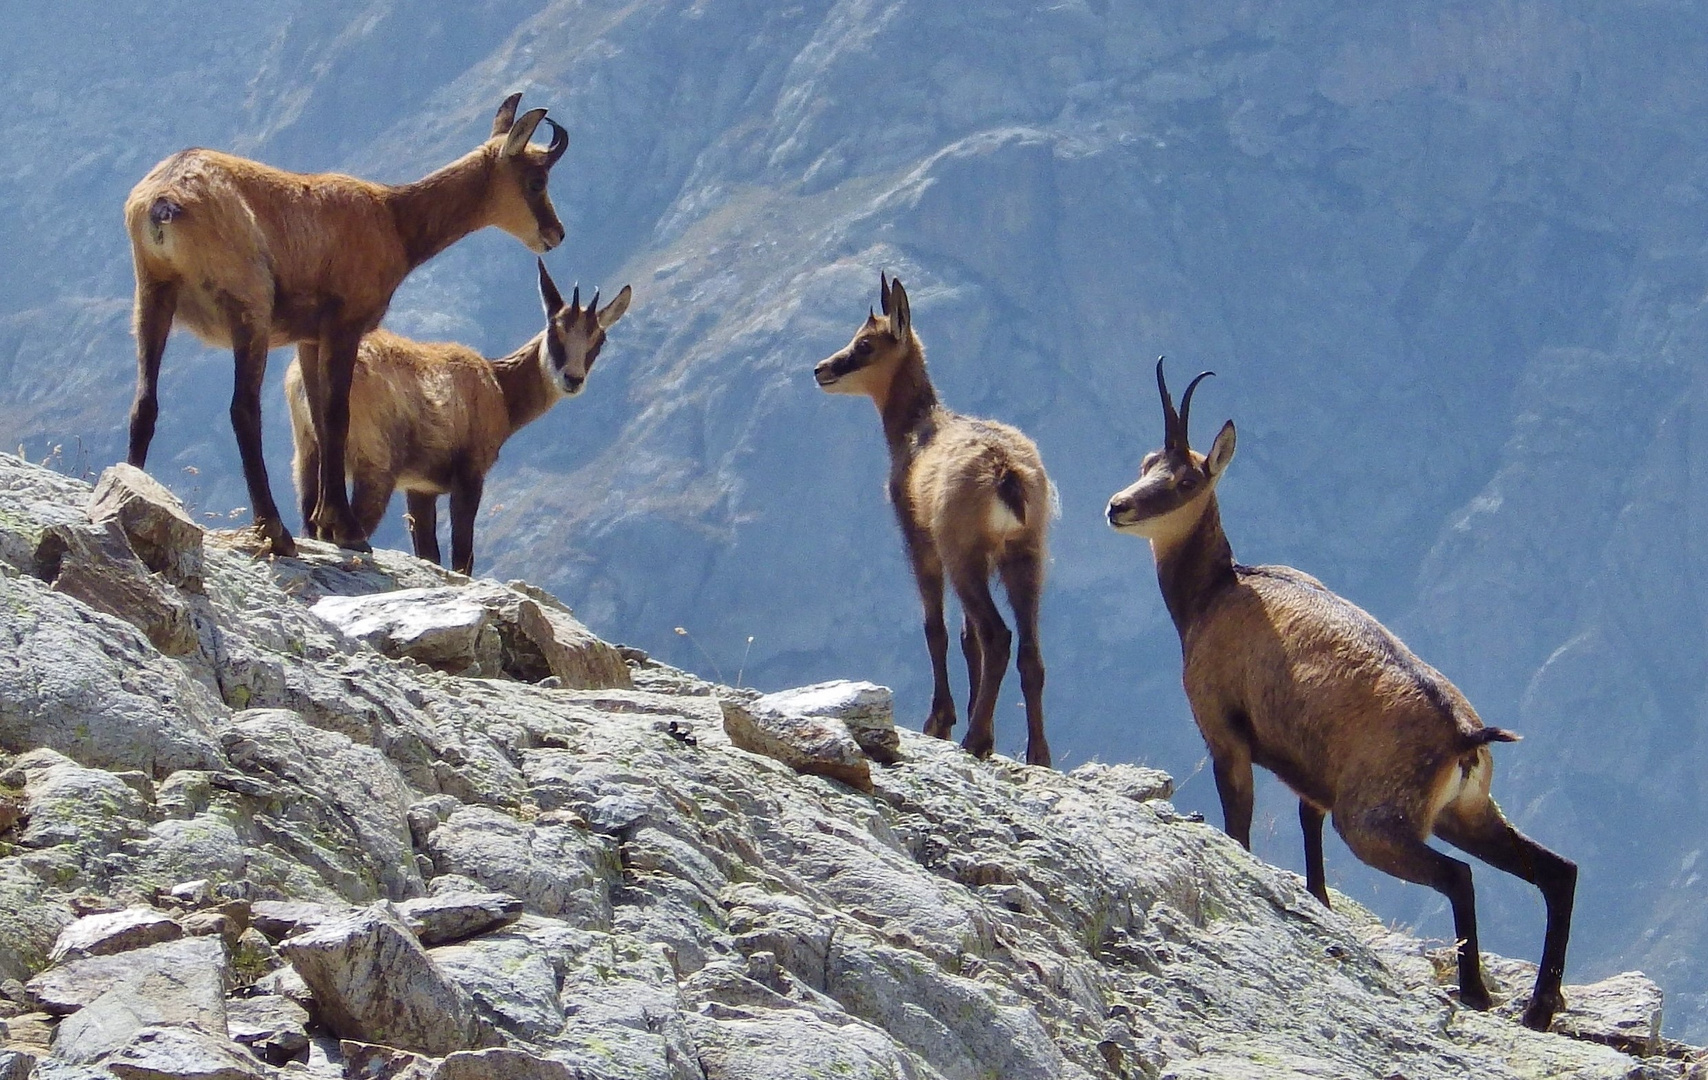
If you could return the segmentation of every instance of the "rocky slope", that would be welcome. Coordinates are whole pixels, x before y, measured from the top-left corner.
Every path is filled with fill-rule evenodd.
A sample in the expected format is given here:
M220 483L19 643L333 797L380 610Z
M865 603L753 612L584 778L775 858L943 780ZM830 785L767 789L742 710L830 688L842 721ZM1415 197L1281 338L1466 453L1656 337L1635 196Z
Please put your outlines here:
M1660 994L1638 975L1569 990L1574 1007L1557 1025L1582 1037L1531 1033L1513 1022L1516 998L1488 1016L1457 1011L1425 943L1391 931L1350 901L1324 912L1293 874L1264 865L1167 802L1168 778L1133 766L1086 765L1071 774L967 757L951 745L890 727L886 692L870 687L758 698L598 642L544 592L457 577L392 551L361 558L310 543L301 559L256 562L238 534L201 534L166 492L132 469L113 469L98 488L0 455L0 909L0 1076L22 1079L331 1077L760 1080L768 1078L1355 1077L1701 1077L1697 1052L1659 1038ZM1526 966L1490 957L1496 980L1523 995Z
M77 474L118 459L130 389L129 264L116 208L153 160L198 142L293 166L408 179L472 146L502 94L520 87L570 125L572 149L552 182L572 240L551 258L560 279L636 286L636 300L584 395L518 436L492 480L480 565L572 597L591 627L728 679L777 689L860 669L896 687L902 721L917 725L928 691L914 598L881 491L882 451L869 410L813 388L809 365L845 341L884 267L906 278L946 401L1023 425L1036 436L1065 496L1045 614L1052 744L1062 762L1147 759L1183 777L1180 806L1216 813L1178 682L1177 648L1141 546L1107 531L1097 512L1159 434L1144 367L1158 352L1222 375L1204 387L1200 415L1240 423L1240 457L1222 492L1240 557L1300 565L1393 624L1496 722L1527 737L1499 754L1498 796L1526 829L1584 865L1575 970L1598 977L1641 964L1672 990L1678 1032L1708 1042L1708 793L1701 768L1708 645L1704 383L1708 127L1708 19L1697 5L1660 1L1143 3L913 0L491 0L465 5L283 0L255 13L204 0L117 0L95 21L75 6L35 5L0 41L0 437ZM528 255L494 234L462 243L408 282L392 312L397 329L507 351L538 328ZM225 415L231 361L178 339L168 353L155 471L201 515L242 516L243 491ZM1331 837L1330 874L1388 917L1447 933L1440 904L1359 870ZM1488 942L1514 953L1532 947L1535 912L1526 889L1488 887ZM1263 798L1256 844L1272 860L1297 858L1288 799ZM285 425L269 422L274 481L285 484ZM1020 712L1004 709L998 735L1012 749Z

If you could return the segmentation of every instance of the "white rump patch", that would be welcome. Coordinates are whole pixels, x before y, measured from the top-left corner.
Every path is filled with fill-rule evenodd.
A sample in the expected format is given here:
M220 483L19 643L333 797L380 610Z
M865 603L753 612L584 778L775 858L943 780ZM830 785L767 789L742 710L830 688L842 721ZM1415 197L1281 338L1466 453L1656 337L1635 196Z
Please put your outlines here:
M990 499L987 511L987 523L993 534L1004 535L1019 531L1023 528L1022 523L1000 497Z

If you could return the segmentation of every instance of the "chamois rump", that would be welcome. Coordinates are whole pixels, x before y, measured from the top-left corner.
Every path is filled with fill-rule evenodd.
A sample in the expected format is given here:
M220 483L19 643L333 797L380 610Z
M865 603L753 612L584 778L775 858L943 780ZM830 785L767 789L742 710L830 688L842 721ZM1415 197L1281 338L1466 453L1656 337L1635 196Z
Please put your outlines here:
M964 615L961 643L969 675L968 729L962 747L983 759L994 750L993 713L1010 654L1012 636L991 595L989 578L999 574L1014 612L1019 637L1017 658L1028 724L1027 762L1047 767L1052 760L1045 736L1042 699L1046 675L1038 640L1039 605L1044 575L1047 524L1053 510L1053 491L1034 443L1017 429L1001 423L959 415L940 405L927 371L923 346L911 325L909 302L903 284L880 275L881 317L871 311L847 347L815 365L815 380L826 392L869 395L878 409L891 460L888 490L908 552L924 610L924 630L933 669L934 691L925 734L949 739L956 720L947 667L947 632L943 611L945 575L960 600Z
M489 139L472 152L414 183L393 187L336 174L297 174L213 150L187 149L162 160L132 189L123 209L132 247L136 281L134 327L138 348L138 386L130 417L128 462L144 467L158 412L157 387L161 357L175 318L209 345L232 347L237 375L230 410L257 528L272 554L292 555L296 548L273 499L262 453L260 392L270 347L297 342L313 416L324 450L319 502L306 528L318 537L365 551L365 535L355 522L343 484L349 390L359 340L378 326L398 285L416 267L469 233L494 224L539 253L559 245L565 233L547 194L548 173L567 147L567 133L538 108L516 117L520 94L512 94L497 110ZM554 130L548 148L528 145L542 120Z
M361 341L350 393L351 423L346 459L356 520L366 535L378 526L397 486L407 491L408 522L416 555L439 563L436 497L449 493L452 568L472 575L474 526L486 478L504 443L519 429L537 419L560 400L580 393L610 329L628 308L632 292L626 284L609 304L599 309L597 292L586 308L581 307L578 286L566 305L541 260L537 277L547 327L512 354L489 360L468 347L452 343L421 343L378 329ZM305 520L319 500L320 454L300 357L286 370L285 385L295 444L294 475Z
M1544 1031L1563 1002L1561 984L1577 875L1577 866L1515 830L1490 796L1491 743L1516 741L1517 735L1485 724L1451 681L1422 661L1369 614L1292 567L1237 565L1222 526L1215 489L1235 451L1235 427L1228 421L1205 456L1189 448L1188 425L1192 393L1208 371L1191 381L1176 414L1158 359L1157 381L1165 418L1165 445L1143 458L1138 481L1110 498L1106 516L1115 529L1150 539L1163 598L1182 640L1185 692L1208 748L1228 834L1249 849L1253 805L1253 763L1271 770L1298 795L1305 844L1308 890L1327 905L1321 838L1325 813L1360 860L1394 876L1435 889L1450 901L1458 940L1459 1000L1478 1011L1492 1004L1481 973L1470 866L1427 845L1431 835L1539 887L1546 905L1546 931L1539 971L1523 1023Z

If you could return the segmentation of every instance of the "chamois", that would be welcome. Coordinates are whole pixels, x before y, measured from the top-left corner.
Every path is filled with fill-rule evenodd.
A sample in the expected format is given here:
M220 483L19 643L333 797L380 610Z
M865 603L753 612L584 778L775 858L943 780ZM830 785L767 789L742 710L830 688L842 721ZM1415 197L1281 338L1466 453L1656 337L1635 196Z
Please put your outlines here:
M902 284L879 275L882 318L871 312L848 346L815 365L815 380L827 392L868 395L878 408L891 459L889 493L909 555L924 610L924 629L933 668L934 692L925 734L947 739L956 721L947 668L947 632L943 611L945 573L965 613L961 641L969 676L968 730L962 747L982 759L994 750L993 713L1010 654L1011 635L993 599L988 581L993 571L1000 575L1015 615L1019 637L1018 665L1028 721L1027 762L1049 766L1042 705L1045 672L1038 641L1038 617L1053 493L1035 444L1017 429L1001 423L959 415L941 405L927 373L923 346L912 328L908 298Z
M1451 903L1457 937L1460 1001L1481 1011L1492 1003L1481 974L1471 868L1425 844L1432 834L1489 864L1537 885L1546 903L1546 931L1540 967L1523 1023L1544 1031L1563 1002L1561 984L1577 875L1576 865L1523 835L1508 822L1490 795L1491 743L1516 741L1516 734L1485 725L1459 690L1367 613L1294 568L1237 565L1221 523L1215 487L1235 453L1235 427L1227 421L1204 456L1188 446L1191 395L1208 371L1191 381L1176 414L1159 359L1156 376L1165 419L1165 445L1143 458L1138 481L1110 498L1106 516L1115 529L1150 539L1163 598L1182 640L1184 689L1210 754L1228 834L1250 849L1254 763L1272 771L1298 795L1305 840L1307 889L1326 905L1321 828L1326 813L1355 855L1376 869L1441 892Z
M337 174L300 175L216 151L188 148L161 161L132 190L124 205L136 276L134 330L138 345L138 386L130 417L128 462L144 466L158 415L157 386L161 357L175 317L209 345L232 347L237 371L230 410L257 528L273 554L292 555L296 548L273 500L262 453L260 394L269 348L296 341L324 454L319 503L307 528L348 548L367 549L343 486L349 391L358 341L381 322L395 290L410 271L461 238L488 225L499 226L539 253L559 245L565 233L547 194L548 172L567 148L567 133L539 108L515 117L520 94L512 94L497 111L488 140L472 152L412 184L388 186ZM542 120L552 127L553 139L545 149L528 144Z
M397 486L406 490L409 525L416 555L439 563L435 501L440 494L450 494L452 569L472 575L474 526L486 477L508 437L549 410L558 400L580 394L610 328L626 312L632 293L627 285L601 310L596 292L588 307L581 308L579 286L566 306L543 262L537 260L539 285L547 327L512 354L491 360L458 343L419 343L380 329L367 334L360 344L350 393L351 425L346 457L356 521L366 535L376 529ZM294 473L305 520L317 504L322 470L300 356L287 370L285 382L295 444Z

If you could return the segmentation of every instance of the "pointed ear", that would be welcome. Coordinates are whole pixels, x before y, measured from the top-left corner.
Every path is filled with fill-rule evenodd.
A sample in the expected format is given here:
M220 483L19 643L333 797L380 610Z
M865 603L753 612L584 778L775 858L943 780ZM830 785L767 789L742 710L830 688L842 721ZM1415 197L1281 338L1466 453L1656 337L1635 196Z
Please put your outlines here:
M510 95L502 102L494 118L491 137L495 138L506 134L513 126L516 112L522 93L518 92Z
M631 288L626 284L614 299L598 312L597 319L599 325L602 330L607 330L621 318L628 308L632 297Z
M1234 424L1230 419L1223 426L1216 437L1206 458L1206 469L1212 478L1218 477L1232 460L1235 451L1236 435Z
M539 286L540 295L543 303L546 317L550 319L564 306L562 297L549 274L542 260L537 259Z
M889 293L889 302L886 306L886 313L891 316L891 328L898 338L905 342L911 333L911 321L908 297L899 279L891 280L891 287Z
M886 316L891 313L891 293L890 284L884 272L880 270L880 307Z
M514 157L527 145L539 123L544 119L547 109L537 108L524 113L509 130L501 153L503 157Z

